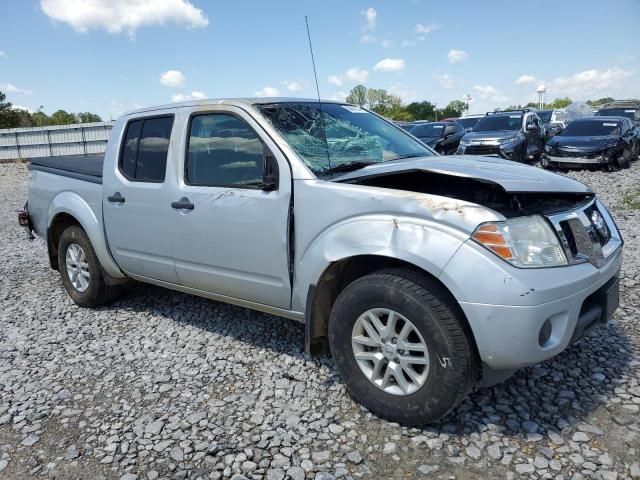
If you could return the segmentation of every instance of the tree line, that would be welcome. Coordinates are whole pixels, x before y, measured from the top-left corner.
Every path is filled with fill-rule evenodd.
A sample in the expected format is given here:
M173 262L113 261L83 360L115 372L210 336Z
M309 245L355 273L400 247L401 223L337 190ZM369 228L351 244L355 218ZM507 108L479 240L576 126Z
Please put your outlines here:
M33 113L23 109L14 107L10 102L6 101L6 95L0 91L0 129L24 127L33 127L82 123L101 122L102 118L97 114L89 112L70 113L64 110L58 110L49 116L40 109Z
M399 96L389 93L388 90L368 88L363 85L358 85L351 89L346 99L347 102L368 108L388 118L398 121L407 121L424 120L435 121L439 119L459 117L466 113L467 107L466 103L460 100L452 100L443 108L437 108L436 104L426 101L416 101L404 104ZM544 105L544 109L559 109L564 108L574 102L570 97L560 97ZM609 96L595 100L587 100L586 103L591 106L597 107L615 100ZM538 102L530 102L525 105L512 105L500 110L517 110L525 108L538 108Z

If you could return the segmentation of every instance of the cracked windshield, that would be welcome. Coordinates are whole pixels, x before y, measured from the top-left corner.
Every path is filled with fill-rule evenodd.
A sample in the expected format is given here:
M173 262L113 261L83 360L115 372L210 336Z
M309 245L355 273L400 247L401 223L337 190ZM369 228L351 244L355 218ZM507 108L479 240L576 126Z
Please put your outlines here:
M315 174L321 175L339 171L346 171L355 169L371 164L400 159L434 155L433 152L397 127L357 106L330 103L307 102L295 103L262 104L257 107Z

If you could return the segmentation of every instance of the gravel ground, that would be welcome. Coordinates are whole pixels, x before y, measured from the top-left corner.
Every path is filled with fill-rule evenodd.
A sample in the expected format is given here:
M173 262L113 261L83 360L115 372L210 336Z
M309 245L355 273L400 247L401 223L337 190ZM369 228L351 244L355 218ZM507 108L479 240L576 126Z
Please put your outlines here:
M524 369L502 385L476 391L443 421L423 429L410 429L375 418L349 398L330 358L310 359L303 353L303 326L295 322L154 287L134 284L120 302L94 311L76 307L65 293L57 274L48 267L44 242L27 240L14 215L26 196L27 171L24 164L0 164L0 471L0 478L94 478L98 479L211 478L326 479L341 478L517 478L595 479L640 478L640 295L640 212L632 201L640 202L640 164L619 173L582 172L572 175L591 185L611 208L627 242L622 277L622 300L614 320L596 330L558 357L537 367Z

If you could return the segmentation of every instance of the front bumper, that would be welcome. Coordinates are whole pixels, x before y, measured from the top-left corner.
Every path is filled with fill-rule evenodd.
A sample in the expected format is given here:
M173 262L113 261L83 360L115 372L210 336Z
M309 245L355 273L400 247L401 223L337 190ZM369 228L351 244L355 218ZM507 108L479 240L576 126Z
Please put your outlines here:
M553 156L545 154L544 157L550 164L563 167L564 168L574 168L578 169L590 166L606 166L610 161L602 156L602 155L586 157L567 157Z
M605 267L593 273L593 284L588 288L576 291L564 297L542 304L527 306L496 305L466 302L459 302L471 326L482 361L493 370L511 370L540 363L560 353L598 322L607 322L617 307L617 289L621 255L619 250ZM551 326L551 333L549 339L540 345L540 333L547 319ZM564 289L571 289L571 281L567 280L564 285ZM577 267L561 267L571 269Z
M518 148L523 144L517 141L506 144L500 144L496 142L473 143L469 145L464 145L460 144L457 151L457 154L464 155L493 156L497 155L502 158L509 160L516 160Z

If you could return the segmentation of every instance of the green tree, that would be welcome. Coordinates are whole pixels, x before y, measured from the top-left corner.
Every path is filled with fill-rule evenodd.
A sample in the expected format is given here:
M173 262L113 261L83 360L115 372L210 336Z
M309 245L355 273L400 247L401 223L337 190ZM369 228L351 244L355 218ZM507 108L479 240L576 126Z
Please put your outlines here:
M103 122L100 116L96 114L89 112L82 112L77 114L77 117L80 123L81 123Z
M466 108L465 102L458 100L451 100L443 110L441 110L440 114L443 118L447 118L460 117Z
M34 126L41 126L52 125L50 117L40 110L43 108L41 106L40 109L31 115L32 117L33 122Z
M359 84L352 88L349 94L346 99L347 102L358 105L362 107L366 105L367 101L367 88L363 85Z
M51 115L50 119L52 125L64 125L78 123L78 120L75 114L67 112L63 110L58 110Z
M0 129L7 128L15 128L19 126L20 120L19 116L15 109L14 110L11 102L6 101L6 95L0 91Z
M411 116L411 120L433 120L435 117L435 105L428 101L423 101L419 102L413 102L406 105L405 109Z
M611 97L605 97L595 100L590 100L586 101L587 104L591 106L598 106L615 101L615 99Z
M568 97L561 97L563 98L558 98L554 99L554 101L549 104L546 104L546 107L550 109L559 109L564 108L574 102Z

